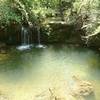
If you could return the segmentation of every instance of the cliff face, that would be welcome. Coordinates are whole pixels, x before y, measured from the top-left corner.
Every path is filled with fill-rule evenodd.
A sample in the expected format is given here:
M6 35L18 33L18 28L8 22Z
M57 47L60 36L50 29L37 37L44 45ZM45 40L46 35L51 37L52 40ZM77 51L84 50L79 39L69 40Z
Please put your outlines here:
M81 35L84 34L84 31L80 29L77 29L76 25L66 23L66 22L59 21L57 22L51 22L46 24L49 25L50 31L49 30L49 35L47 36L47 42L54 43L56 42L61 43L67 43L78 44L76 43L80 44L83 44L83 42L81 38ZM43 41L46 40L46 39L43 39Z
M59 21L56 22L52 21L47 23L43 26L41 26L40 31L40 38L42 43L62 43L77 44L82 45L91 46L99 48L100 46L100 34L97 35L89 38L87 42L87 40L82 38L83 35L84 37L85 31L86 30L83 30L79 27L77 26L79 25L69 24L65 22ZM0 41L4 43L13 45L20 44L21 44L21 25L12 25L8 27L7 26L6 30L4 29L0 29ZM31 40L32 42L30 43L37 43L38 41L37 28L36 30L35 26L31 27L31 29L28 25L29 30L29 34L31 34Z

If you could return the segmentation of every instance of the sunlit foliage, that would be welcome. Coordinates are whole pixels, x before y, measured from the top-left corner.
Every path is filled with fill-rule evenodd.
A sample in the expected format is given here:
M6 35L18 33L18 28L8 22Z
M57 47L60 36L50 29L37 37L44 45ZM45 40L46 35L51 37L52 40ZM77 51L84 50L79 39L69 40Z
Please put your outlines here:
M64 21L69 24L74 24L78 22L79 24L80 22L79 18L81 18L81 25L78 26L81 27L79 28L87 30L86 31L85 37L86 35L89 39L90 36L98 35L96 34L100 33L100 0L0 0L0 25L3 26L9 25L10 23L14 22L19 23L23 23L23 21L29 22L27 21L29 21L33 23L36 22L37 24L37 20L41 20L39 21L44 22L45 19L50 18L56 18L54 19L60 18L60 20ZM92 34L94 35L91 35Z

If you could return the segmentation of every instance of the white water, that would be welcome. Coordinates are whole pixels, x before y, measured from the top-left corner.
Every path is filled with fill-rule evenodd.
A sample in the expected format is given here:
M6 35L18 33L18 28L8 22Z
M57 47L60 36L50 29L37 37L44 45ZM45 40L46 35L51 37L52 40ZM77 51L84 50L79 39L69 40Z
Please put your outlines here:
M38 39L38 46L37 44L36 48L46 48L46 46L42 44L41 45L41 40L40 31L40 27L37 27Z
M29 35L28 30L24 27L22 25L21 34L21 45L29 45L29 37L30 39Z
M31 43L30 45L30 35L28 34L30 34L27 29L28 28L26 28L22 26L21 31L21 46L18 46L17 49L20 50L26 50L31 49L32 45Z

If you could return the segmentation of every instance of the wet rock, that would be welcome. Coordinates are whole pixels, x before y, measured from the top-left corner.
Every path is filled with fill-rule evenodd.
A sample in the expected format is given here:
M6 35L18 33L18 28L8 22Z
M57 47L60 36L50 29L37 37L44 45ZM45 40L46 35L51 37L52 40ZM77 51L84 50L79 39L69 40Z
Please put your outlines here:
M2 54L6 54L7 53L6 50L1 49L0 52Z
M3 54L7 53L6 50L6 44L1 42L0 43L0 53Z
M7 45L5 43L0 42L0 48L3 48Z

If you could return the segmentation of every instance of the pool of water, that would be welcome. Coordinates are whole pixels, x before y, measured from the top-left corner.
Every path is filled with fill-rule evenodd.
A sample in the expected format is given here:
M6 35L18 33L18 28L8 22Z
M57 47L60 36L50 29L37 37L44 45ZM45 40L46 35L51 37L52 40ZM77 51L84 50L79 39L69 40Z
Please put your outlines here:
M48 96L48 89L52 89L57 91L56 95L63 98L64 98L66 95L67 99L60 99L63 100L73 100L68 96L71 88L72 80L72 76L74 75L78 75L82 80L86 80L92 83L94 88L94 96L92 99L88 98L83 100L100 100L100 55L97 53L93 51L88 49L70 46L62 45L50 45L43 49L41 48L33 48L32 50L24 51L20 51L15 48L10 49L7 54L0 54L0 96L4 95L5 99L9 98L9 100L47 100L45 99L41 98L36 99L35 97L40 94L43 95L47 93ZM72 99L75 100L81 100L79 99Z

